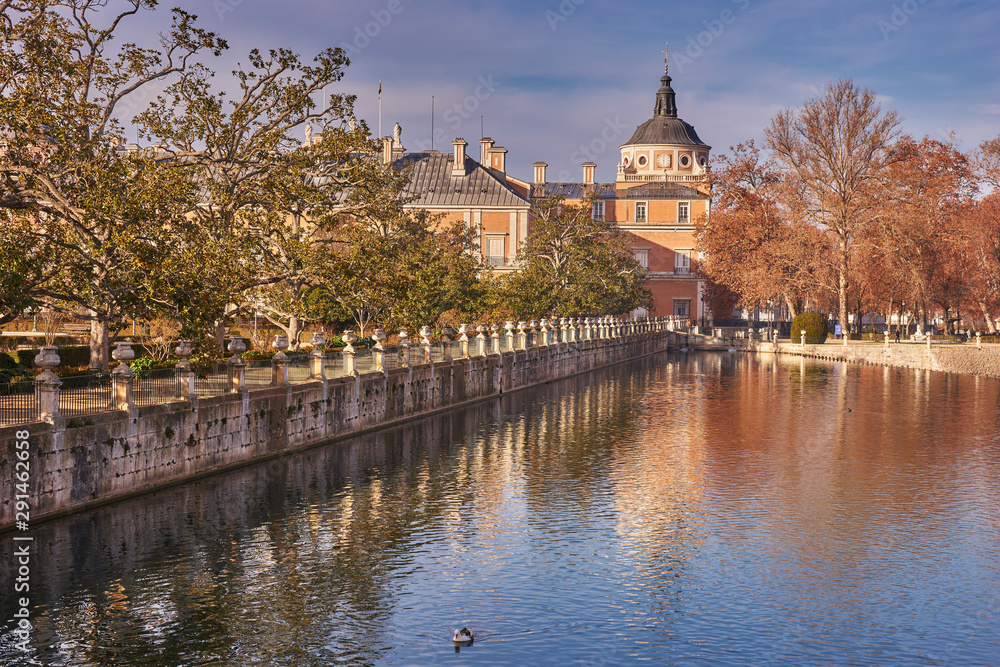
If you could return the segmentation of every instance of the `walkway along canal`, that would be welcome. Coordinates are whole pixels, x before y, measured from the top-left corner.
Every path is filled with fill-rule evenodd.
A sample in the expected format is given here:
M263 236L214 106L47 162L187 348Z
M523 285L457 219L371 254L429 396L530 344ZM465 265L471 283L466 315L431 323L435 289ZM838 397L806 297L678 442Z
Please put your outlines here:
M118 387L119 409L94 415L81 424L58 415L58 384L47 396L46 421L0 428L4 451L0 479L0 532L15 527L17 479L13 473L18 456L15 434L27 432L29 445L28 504L32 521L62 514L322 443L490 397L664 351L676 335L665 318L633 320L590 318L583 324L566 320L541 336L530 336L508 324L504 352L495 334L490 348L464 337L456 358L450 345L439 362L416 346L396 368L376 357L375 370L329 379L321 369L315 382L288 385L287 370L276 366L274 386L251 390L241 383L231 393L205 398L189 393L184 400L140 407L133 402L128 378Z

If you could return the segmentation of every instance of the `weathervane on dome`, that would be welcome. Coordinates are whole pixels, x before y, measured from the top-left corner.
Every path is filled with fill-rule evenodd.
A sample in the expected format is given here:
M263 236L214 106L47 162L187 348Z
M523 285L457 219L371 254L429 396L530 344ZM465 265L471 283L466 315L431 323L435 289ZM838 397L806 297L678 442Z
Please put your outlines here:
M666 47L664 51L665 57L665 74L668 74L668 69L669 65L668 61L669 49L669 40L666 40Z

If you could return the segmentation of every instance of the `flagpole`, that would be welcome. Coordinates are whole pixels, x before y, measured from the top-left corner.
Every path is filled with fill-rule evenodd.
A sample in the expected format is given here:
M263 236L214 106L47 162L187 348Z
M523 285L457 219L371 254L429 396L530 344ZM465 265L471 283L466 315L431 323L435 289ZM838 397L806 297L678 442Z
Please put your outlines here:
M379 111L379 120L378 124L379 128L379 138L381 141L382 135L382 115L381 94L382 86L380 80L379 87L378 97Z

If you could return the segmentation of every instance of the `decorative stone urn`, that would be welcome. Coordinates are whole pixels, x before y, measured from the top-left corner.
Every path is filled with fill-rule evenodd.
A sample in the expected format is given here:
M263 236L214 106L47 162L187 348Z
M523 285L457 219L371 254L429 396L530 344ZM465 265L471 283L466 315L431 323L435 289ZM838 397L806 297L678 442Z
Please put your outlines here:
M175 368L183 370L190 369L190 363L189 359L192 353L191 341L183 339L178 340L178 344L174 351L175 355L180 359L180 363L176 364Z
M247 347L243 338L238 336L234 336L230 340L228 348L232 355L229 360L230 364L236 365L247 364L240 355L246 351Z
M357 342L358 338L351 330L345 330L342 335L341 338L345 345L344 351L353 354L357 351L355 349L352 343Z
M131 369L127 363L134 359L135 355L131 341L120 341L115 343L116 348L112 353L112 357L120 363L114 370L114 372L127 375L131 375Z
M286 335L282 334L277 334L274 341L272 343L272 347L277 350L277 352L274 357L283 359L287 357L283 352L289 348L289 342Z
M327 342L325 338L321 332L314 332L311 339L310 339L309 343L314 349L318 348L322 348Z
M39 353L34 358L34 364L42 369L42 374L47 373L51 373L53 369L60 364L60 358L58 354L58 347L49 345L40 347Z

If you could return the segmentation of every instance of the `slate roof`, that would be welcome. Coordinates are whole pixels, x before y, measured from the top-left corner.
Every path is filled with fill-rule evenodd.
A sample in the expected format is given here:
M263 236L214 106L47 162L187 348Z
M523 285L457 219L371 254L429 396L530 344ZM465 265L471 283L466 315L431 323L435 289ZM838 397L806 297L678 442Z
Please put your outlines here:
M679 118L666 116L656 116L637 127L636 131L631 138L625 145L660 145L664 144L681 145L688 145L706 148L711 148L699 138L693 126Z
M683 200L708 200L709 196L701 192L697 188L679 183L663 182L651 182L630 188L619 195L620 199L660 199Z
M615 197L615 185L611 183L599 183L593 184L562 182L555 183L531 184L531 198L540 198L561 195L568 199L581 199L596 191L599 198L610 199Z
M410 182L404 193L407 198L416 196L407 206L422 207L450 206L455 207L504 207L523 208L530 207L530 202L500 180L476 161L466 156L465 166L466 176L452 177L454 154L446 154L435 151L405 154L394 163L396 168L410 168Z

